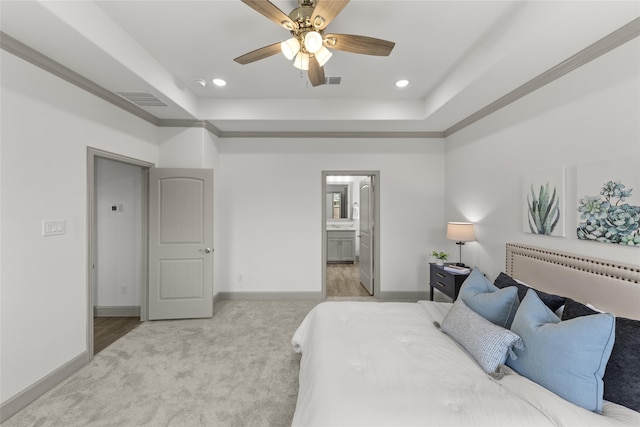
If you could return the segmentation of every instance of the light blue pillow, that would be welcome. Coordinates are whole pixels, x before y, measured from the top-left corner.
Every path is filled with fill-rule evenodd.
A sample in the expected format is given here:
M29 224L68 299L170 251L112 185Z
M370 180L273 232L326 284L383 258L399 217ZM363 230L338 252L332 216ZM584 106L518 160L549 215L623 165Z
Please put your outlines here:
M513 349L518 359L507 358L507 365L522 375L539 384L563 398L581 407L598 413L602 413L604 384L602 378L613 347L615 336L615 318L612 314L604 313L561 321L540 299L533 290L529 290L521 303L512 325L511 330L521 337L524 343L524 350Z
M463 283L458 296L467 306L486 319L499 326L509 329L519 305L519 300L516 286L512 286L501 289L493 285L483 274L478 268L474 268L467 279Z

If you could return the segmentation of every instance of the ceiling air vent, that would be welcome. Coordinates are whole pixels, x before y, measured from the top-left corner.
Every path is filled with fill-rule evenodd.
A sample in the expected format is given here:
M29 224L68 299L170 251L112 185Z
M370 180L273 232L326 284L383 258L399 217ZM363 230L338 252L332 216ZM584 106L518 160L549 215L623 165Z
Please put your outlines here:
M155 96L151 93L147 92L132 92L118 91L117 94L131 102L136 105L142 107L164 107L168 105L162 101Z
M341 83L341 77L326 77L325 80L325 84L330 85L340 85Z

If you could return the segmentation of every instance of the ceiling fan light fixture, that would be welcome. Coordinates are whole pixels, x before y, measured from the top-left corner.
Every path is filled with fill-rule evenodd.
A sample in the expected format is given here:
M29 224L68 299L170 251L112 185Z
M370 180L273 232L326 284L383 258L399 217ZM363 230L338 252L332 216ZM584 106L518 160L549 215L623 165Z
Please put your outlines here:
M321 67L325 65L327 61L331 58L332 54L326 47L322 46L315 54L316 60L317 58L318 63Z
M288 60L292 60L300 50L300 43L296 37L293 37L281 43L281 50L283 54Z
M309 67L309 54L302 52L298 52L298 53L295 58L293 65L297 68L304 71L308 71Z
M322 46L323 40L321 34L316 31L310 31L305 34L304 41L305 48L308 52L313 54L317 52Z

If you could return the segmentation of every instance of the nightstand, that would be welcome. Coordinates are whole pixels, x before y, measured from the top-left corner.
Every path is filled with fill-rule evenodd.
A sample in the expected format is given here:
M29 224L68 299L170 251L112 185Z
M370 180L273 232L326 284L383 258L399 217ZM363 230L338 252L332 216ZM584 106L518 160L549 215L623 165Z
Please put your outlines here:
M434 288L437 289L454 300L457 298L461 287L464 281L470 274L462 274L452 273L444 269L444 266L449 265L439 266L434 263L430 263L430 300L433 301L434 295Z

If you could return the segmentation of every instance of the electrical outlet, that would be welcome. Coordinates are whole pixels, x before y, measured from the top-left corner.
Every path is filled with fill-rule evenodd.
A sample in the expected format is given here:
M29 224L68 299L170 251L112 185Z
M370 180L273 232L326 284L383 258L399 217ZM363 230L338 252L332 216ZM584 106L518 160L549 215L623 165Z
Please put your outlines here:
M129 291L129 287L126 285L122 285L121 288L121 294L123 295L127 295Z
M243 282L243 276L242 274L238 274L238 282L241 282L239 283Z

